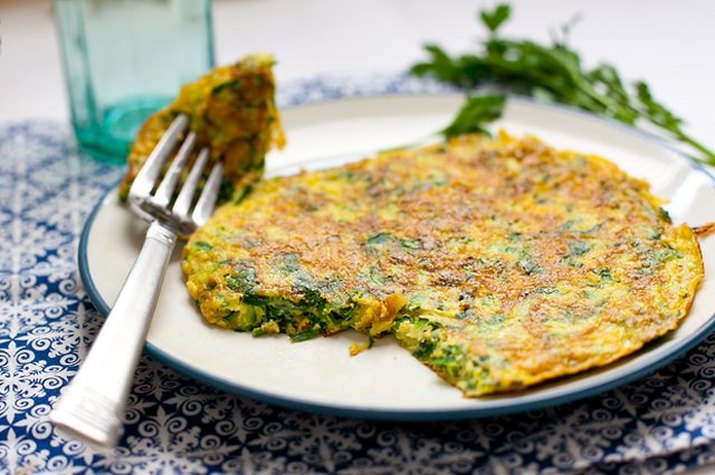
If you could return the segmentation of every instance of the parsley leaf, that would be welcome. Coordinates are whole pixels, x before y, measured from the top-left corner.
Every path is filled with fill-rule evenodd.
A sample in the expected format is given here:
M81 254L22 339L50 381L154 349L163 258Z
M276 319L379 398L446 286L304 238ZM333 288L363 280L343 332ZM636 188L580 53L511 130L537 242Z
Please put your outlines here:
M479 15L482 21L492 33L496 32L500 25L504 23L509 18L511 11L511 7L506 4L499 4L492 11L484 10L480 11Z
M451 124L440 132L447 138L469 133L483 133L490 135L489 131L485 128L485 124L501 117L506 98L504 95L490 94L480 94L482 95L471 96L467 98Z
M511 10L507 4L500 4L493 9L480 11L478 17L489 34L480 43L476 52L451 57L440 46L432 44L425 47L428 55L428 60L412 66L411 73L417 76L428 76L470 91L479 86L489 85L505 92L527 95L543 101L562 103L634 126L647 123L660 129L673 138L689 146L692 151L692 158L715 166L715 153L683 131L683 120L655 98L644 81L627 84L612 65L604 63L590 69L583 66L580 54L567 45L568 36L575 21L569 22L561 28L561 38L556 38L548 45L525 39L500 36L499 29L510 18ZM448 137L464 133L485 131L484 124L497 118L502 107L496 99L474 99L481 96L469 96L452 124L442 132Z

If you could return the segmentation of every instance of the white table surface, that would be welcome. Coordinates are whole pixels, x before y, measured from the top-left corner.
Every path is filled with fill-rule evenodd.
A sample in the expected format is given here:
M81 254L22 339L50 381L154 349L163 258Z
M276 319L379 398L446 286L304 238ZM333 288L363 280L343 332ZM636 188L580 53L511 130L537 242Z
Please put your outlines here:
M220 64L230 62L249 52L258 51L272 52L279 61L276 72L279 83L322 73L339 74L400 71L424 56L420 45L428 41L442 45L454 53L471 49L478 31L474 16L478 7L494 3L455 0L214 0L214 24L217 59ZM656 95L687 121L689 131L707 145L715 148L715 96L713 92L715 31L715 0L629 0L512 0L514 17L505 30L510 34L544 40L549 38L549 32L577 14L582 17L571 36L571 42L589 65L605 60L614 64L628 80L645 79ZM50 0L0 0L0 122L39 118L67 120L68 113ZM715 468L705 467L693 473L711 473Z

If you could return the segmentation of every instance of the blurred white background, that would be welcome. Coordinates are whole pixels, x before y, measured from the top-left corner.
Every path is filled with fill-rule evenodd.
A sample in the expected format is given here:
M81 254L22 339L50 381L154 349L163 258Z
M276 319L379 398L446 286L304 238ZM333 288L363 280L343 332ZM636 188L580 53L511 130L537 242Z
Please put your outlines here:
M320 73L359 73L400 71L423 57L421 45L428 41L443 45L452 52L462 52L472 48L479 32L474 15L479 8L494 5L494 1L454 0L214 0L214 24L217 59L219 63L231 62L248 52L259 51L273 52L279 62L276 70L279 83ZM626 79L646 79L656 96L687 120L691 132L711 147L715 145L715 97L712 86L715 70L712 53L715 37L712 21L715 17L715 2L710 0L657 1L651 0L514 0L513 17L505 31L511 34L545 40L553 30L577 14L582 18L571 34L571 43L591 65L604 60L614 63ZM68 113L50 0L0 0L0 122L33 118L67 119Z

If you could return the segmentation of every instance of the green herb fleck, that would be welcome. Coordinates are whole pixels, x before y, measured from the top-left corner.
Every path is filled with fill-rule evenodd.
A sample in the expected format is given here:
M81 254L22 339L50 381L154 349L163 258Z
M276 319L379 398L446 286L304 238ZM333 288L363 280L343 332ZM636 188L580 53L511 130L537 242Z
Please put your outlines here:
M507 232L507 239L508 237L509 241L514 241L519 239L522 235L522 234L523 233L511 230Z
M270 302L270 298L266 296L260 295L256 293L247 293L243 295L243 302L250 305L259 306L265 305Z
M213 246L207 242L203 241L197 241L194 243L194 247L202 251L206 251L214 249L213 248Z
M383 244L390 240L390 234L386 232L380 232L370 236L366 239L365 243L367 246L371 246Z
M420 244L418 240L413 240L401 239L401 244L403 247L411 249L416 250L420 249Z
M283 256L283 260L282 267L284 271L288 273L292 273L297 272L300 268L300 261L298 255L293 253L288 253Z
M413 354L417 359L423 360L430 356L434 351L436 346L436 342L431 339L426 339L420 341L415 350Z
M660 229L654 228L650 228L652 229L648 229L646 233L646 237L651 240L657 240L661 239L662 235L662 231Z
M232 291L246 294L252 292L256 285L256 272L255 268L248 266L244 262L240 261L233 266L233 273L226 277L226 286Z
M372 335L368 335L368 349L370 349L374 346L375 340L373 336Z
M585 241L575 240L570 240L568 244L569 255L573 257L574 256L580 256L590 251L592 248L591 244Z
M518 263L519 267L528 275L543 273L543 268L538 264L528 259L521 259Z
M378 267L371 266L366 273L362 273L361 277L364 282L369 285L372 284L378 287L383 287L386 283L386 279Z
M661 207L659 207L659 213L661 217L669 223L672 223L672 220L670 215L668 211L665 209Z
M606 268L601 268L599 269L594 269L593 272L598 275L601 279L601 280L608 281L612 281L614 280L611 274L611 273L610 269Z
M408 299L408 302L405 308L408 312L417 312L423 308L427 303L427 298L425 295L415 294L411 294Z
M211 90L212 95L217 95L226 90L236 90L240 87L240 83L238 79L232 79L216 86Z
M546 295L554 294L558 294L559 292L557 288L553 287L539 287L534 290L535 293Z
M233 199L235 204L239 204L249 195L253 188L253 184L248 184L233 192Z

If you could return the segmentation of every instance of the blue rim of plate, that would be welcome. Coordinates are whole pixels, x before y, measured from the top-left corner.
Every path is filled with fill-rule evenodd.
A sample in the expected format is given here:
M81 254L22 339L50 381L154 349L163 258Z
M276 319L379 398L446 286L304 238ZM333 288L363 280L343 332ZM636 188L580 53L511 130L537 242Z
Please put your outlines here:
M706 322L659 357L651 361L647 360L625 375L604 380L567 393L541 397L535 396L533 400L509 404L505 397L505 404L489 407L442 410L409 410L405 411L385 410L366 407L332 405L301 399L284 397L228 381L192 367L150 343L145 343L146 354L176 371L201 383L238 396L290 409L305 411L325 415L361 419L403 421L439 421L484 418L531 411L560 405L591 397L639 379L665 366L693 348L715 329L715 312ZM517 96L509 96L508 101L520 102L585 118L598 123L604 123L646 140L670 152L673 156L685 161L694 169L704 174L715 184L715 176L702 165L690 159L655 135L626 125L611 119L600 117L584 111L567 106L540 102ZM88 239L95 219L109 193L116 192L116 187L112 187L100 199L88 217L81 234L78 251L78 260L80 276L88 296L100 313L106 316L111 310L96 287L90 273L87 252ZM402 92L394 87L381 91L372 91L368 94L338 95L326 99L294 102L285 109L322 103L373 97L388 97L418 95L454 95L456 91L449 89L432 92Z

